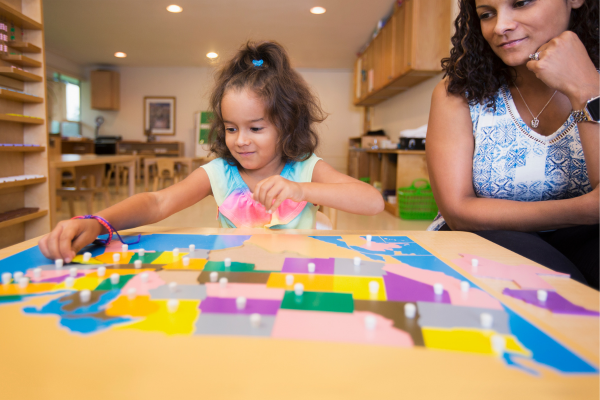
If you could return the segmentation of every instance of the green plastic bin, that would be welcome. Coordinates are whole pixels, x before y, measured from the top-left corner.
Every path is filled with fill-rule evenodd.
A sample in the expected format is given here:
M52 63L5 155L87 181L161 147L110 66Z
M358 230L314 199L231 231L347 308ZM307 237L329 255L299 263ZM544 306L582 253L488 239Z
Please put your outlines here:
M413 220L432 220L436 217L438 210L429 182L425 179L417 179L412 182L410 187L399 188L397 200L399 209L399 214L402 219Z

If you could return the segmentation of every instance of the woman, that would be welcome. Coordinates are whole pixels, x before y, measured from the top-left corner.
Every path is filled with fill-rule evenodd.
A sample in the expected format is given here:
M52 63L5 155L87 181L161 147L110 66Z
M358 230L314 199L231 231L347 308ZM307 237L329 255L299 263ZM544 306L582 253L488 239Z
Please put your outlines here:
M599 125L581 110L591 110L597 119L599 88L598 59L598 1L593 0L460 0L460 12L455 22L456 32L452 39L453 47L450 57L441 61L446 76L433 92L427 139L427 159L434 193L441 213L430 227L431 230L455 230L470 231L552 269L570 274L575 279L598 288L599 154Z

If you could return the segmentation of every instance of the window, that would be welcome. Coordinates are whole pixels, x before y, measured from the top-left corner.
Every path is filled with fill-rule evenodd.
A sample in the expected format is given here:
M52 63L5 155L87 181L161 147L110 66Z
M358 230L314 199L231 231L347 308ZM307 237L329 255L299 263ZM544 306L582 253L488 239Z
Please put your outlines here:
M48 102L50 125L50 133L59 134L63 136L81 136L81 99L80 80L68 76L57 72L54 72L48 82Z

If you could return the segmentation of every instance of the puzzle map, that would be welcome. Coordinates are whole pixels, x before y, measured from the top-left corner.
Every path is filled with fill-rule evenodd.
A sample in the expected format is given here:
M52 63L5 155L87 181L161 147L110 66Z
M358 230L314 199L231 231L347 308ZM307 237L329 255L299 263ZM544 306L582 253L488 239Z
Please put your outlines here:
M283 339L354 343L358 345L424 347L431 351L450 350L501 358L507 367L535 375L536 371L521 364L523 358L568 374L598 374L598 369L534 326L412 240L403 236L374 236L368 244L365 236L225 235L147 234L124 252L117 239L107 247L91 245L81 251L71 264L58 268L41 254L37 246L0 260L0 273L22 272L31 281L24 287L13 281L0 286L0 323L3 305L24 302L22 311L30 319L40 315L56 315L57 329L64 329L75 335L101 335L103 331L119 329L136 330L140 335L155 331L175 338L179 335L228 335ZM530 293L545 286L532 265L518 269L482 259L479 271L482 275L515 280L522 289L504 293L533 304ZM555 312L571 313L597 319L599 314L572 304L551 291L545 306ZM26 305L29 296L48 296L48 302L40 307ZM405 306L408 302L416 305L416 312L413 318L406 317ZM482 328L481 313L492 315L491 327ZM90 301L82 302L79 291L91 291ZM300 295L293 290L296 283L302 283L304 292ZM469 255L453 263L469 265ZM260 323L252 323L250 315L260 314ZM168 306L171 299L178 299L176 310ZM119 274L118 284L110 280L113 274ZM91 259L84 261L84 252L91 252ZM433 290L436 284L444 290L438 294ZM104 267L106 273L99 276L99 267ZM242 309L236 301L245 298ZM499 337L502 347L493 346ZM116 264L114 253L120 253Z

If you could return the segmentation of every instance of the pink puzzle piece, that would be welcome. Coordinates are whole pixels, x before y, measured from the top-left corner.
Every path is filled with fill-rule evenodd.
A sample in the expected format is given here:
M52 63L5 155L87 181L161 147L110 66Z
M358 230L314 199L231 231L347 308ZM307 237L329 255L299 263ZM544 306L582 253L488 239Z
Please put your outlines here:
M364 244L359 247L366 249L366 250L377 251L397 250L401 250L397 243L384 243L372 242L368 245L365 239L365 244Z
M457 265L475 276L479 277L500 279L513 281L518 286L523 289L529 289L533 290L538 289L555 290L552 286L542 279L539 275L543 275L568 278L570 275L550 270L546 268L530 265L521 265L513 266L504 264L469 254L460 254L463 258L451 260ZM477 268L472 266L472 259L478 259L478 264Z
M127 295L129 289L134 288L136 291L136 295L149 295L149 290L154 289L165 284L165 283L156 272L152 271L147 271L143 273L148 274L148 278L145 283L142 281L141 274L136 274L133 278L129 280L121 290L121 295Z
M39 280L34 277L33 269L29 269L25 275L25 276L29 277L31 282L37 282L46 281L50 279L53 279L61 277L69 276L70 272L68 266L67 267L59 270L43 270L42 269ZM87 274L91 272L90 270L78 270L77 273L80 274Z
M221 287L219 283L206 283L207 292L207 296L212 297L230 298L245 297L248 299L268 299L279 300L283 299L285 293L284 289L267 288L264 284L234 283L228 283L225 288Z
M379 315L368 312L355 311L354 313L326 312L305 311L280 309L275 320L271 336L277 338L338 342L372 344L401 347L412 347L413 343L409 334L393 327L393 321L384 318ZM372 330L365 328L365 316L373 316L376 320L376 327Z
M485 292L477 288L470 288L467 294L461 291L460 280L440 272L433 271L416 268L406 264L386 264L383 269L389 272L430 285L437 283L441 283L446 291L449 293L451 304L459 306L467 306L503 310L500 302Z

